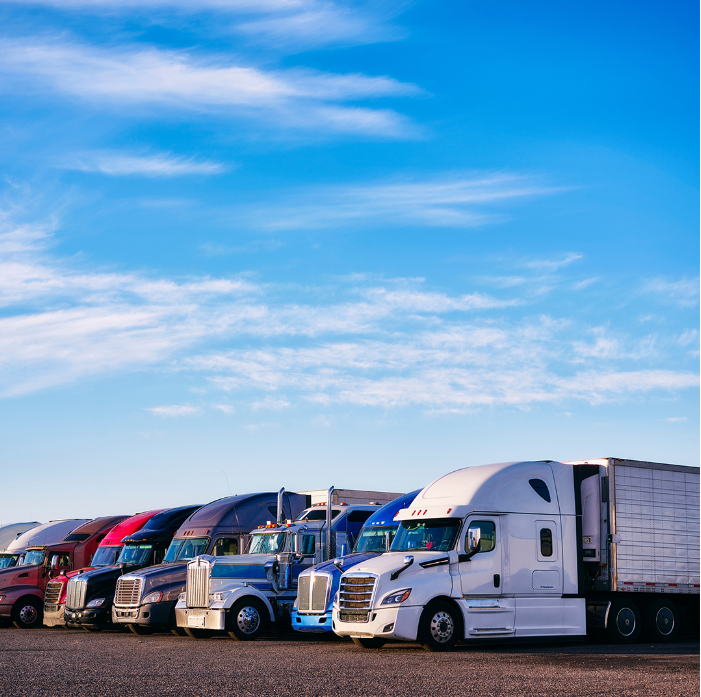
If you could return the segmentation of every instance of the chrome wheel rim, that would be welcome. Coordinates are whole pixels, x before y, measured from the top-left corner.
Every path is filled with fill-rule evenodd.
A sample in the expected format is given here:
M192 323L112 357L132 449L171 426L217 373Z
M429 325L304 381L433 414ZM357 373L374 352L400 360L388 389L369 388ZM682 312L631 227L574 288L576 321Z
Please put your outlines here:
M663 607L658 610L655 620L658 631L663 635L666 636L672 633L675 625L674 620L674 616L671 610L667 607Z
M435 614L432 618L430 628L431 635L434 640L439 643L444 643L450 640L454 632L454 625L453 618L447 613L442 611Z
M630 608L622 608L619 612L616 619L618 629L621 635L627 637L633 634L636 628L636 624L635 615Z
M36 608L32 605L27 605L22 608L19 613L19 617L21 621L25 624L33 624L37 620L38 616L38 612Z
M260 624L260 616L255 607L247 606L240 610L237 616L237 624L239 629L246 634L253 634L258 628Z

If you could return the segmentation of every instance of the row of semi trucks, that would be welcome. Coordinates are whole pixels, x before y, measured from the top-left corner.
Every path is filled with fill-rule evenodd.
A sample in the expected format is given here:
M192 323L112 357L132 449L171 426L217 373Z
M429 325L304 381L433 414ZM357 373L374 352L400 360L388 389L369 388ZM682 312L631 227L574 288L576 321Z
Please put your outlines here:
M164 630L198 639L224 634L241 641L280 631L332 632L370 650L391 641L418 641L430 650L448 650L459 642L583 637L595 631L623 644L643 637L656 642L675 640L683 626L697 632L699 612L699 468L611 458L575 462L527 461L468 467L437 478L422 489L406 493L333 489L298 492L270 492L226 497L202 506L188 506L121 516L0 526L0 617L18 627L81 627L89 631L119 628L142 635Z

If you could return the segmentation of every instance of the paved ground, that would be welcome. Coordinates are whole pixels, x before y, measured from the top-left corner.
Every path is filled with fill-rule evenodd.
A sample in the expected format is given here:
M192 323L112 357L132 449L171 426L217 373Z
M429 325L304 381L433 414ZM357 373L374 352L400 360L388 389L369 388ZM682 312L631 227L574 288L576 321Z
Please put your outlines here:
M360 650L347 641L283 639L241 643L225 638L197 640L162 634L145 637L109 632L90 634L81 630L44 629L26 630L0 629L0 695L67 697L78 695L127 697L161 695L216 697L247 695L285 697L377 695L405 695L415 697L450 695L499 696L581 696L699 697L699 643L692 640L664 646L641 644L628 648L594 644L546 645L500 648L467 648L448 654L432 654L410 644L396 644L374 651Z

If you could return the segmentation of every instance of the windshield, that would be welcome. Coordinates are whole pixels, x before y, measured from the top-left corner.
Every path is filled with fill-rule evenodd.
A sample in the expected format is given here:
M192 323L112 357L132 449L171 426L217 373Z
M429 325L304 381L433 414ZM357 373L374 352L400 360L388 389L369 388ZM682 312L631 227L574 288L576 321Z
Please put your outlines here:
M40 565L43 563L46 552L43 548L39 550L32 550L27 552L23 561L22 560L22 565Z
M388 535L391 544L397 530L397 526L391 526L379 527L363 528L353 550L355 553L364 552L373 552L382 553L386 551L386 539Z
M433 519L418 521L402 521L392 544L391 551L395 552L424 550L437 551L447 551L453 548L462 520L456 519Z
M19 557L19 554L4 554L0 556L0 569L9 568L15 566Z
M208 537L202 538L180 539L175 539L171 542L164 559L165 562L184 561L188 561L201 554L205 554L209 541Z
M121 546L107 546L103 547L99 547L92 560L90 565L94 567L105 567L114 565L119 554L122 548Z
M260 533L252 535L252 539L249 551L249 554L277 554L283 551L285 543L285 533L271 533L267 534Z
M153 546L149 544L131 544L124 546L117 560L117 564L126 563L126 564L143 565L148 561Z

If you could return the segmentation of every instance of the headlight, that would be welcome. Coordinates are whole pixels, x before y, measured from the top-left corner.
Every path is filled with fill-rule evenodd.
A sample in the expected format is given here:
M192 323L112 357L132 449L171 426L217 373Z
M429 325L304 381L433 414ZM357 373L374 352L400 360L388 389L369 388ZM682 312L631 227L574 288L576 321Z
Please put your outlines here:
M212 600L215 602L220 602L224 601L224 600L228 594L228 592L216 592L211 595Z
M2 595L1 597L0 595L0 603L4 602L6 596Z
M404 602L410 595L412 589L403 589L387 596L382 600L381 605L398 604Z
M156 603L160 601L164 593L157 591L149 594L150 595L145 596L142 602L143 604Z
M186 592L183 592L178 595L178 600L182 602L185 602L186 598Z
M92 608L101 606L105 601L105 598L98 598L100 599L95 599L90 601L87 605L86 607L88 608Z

